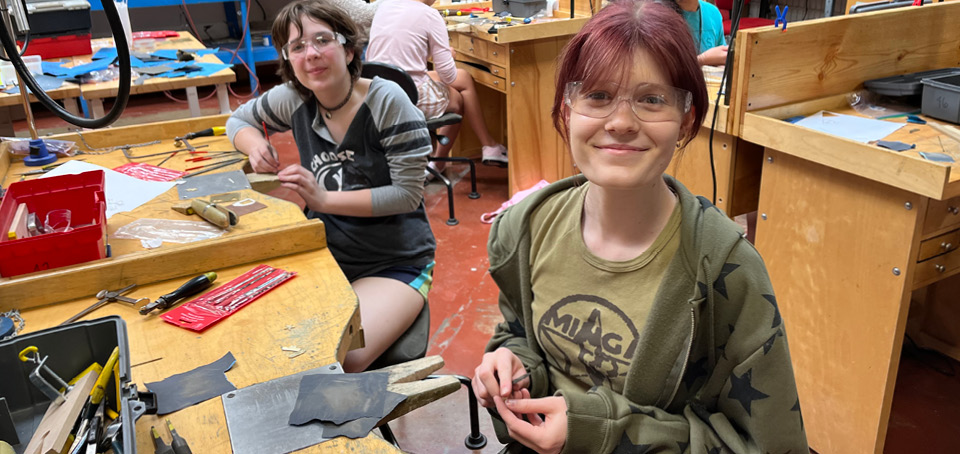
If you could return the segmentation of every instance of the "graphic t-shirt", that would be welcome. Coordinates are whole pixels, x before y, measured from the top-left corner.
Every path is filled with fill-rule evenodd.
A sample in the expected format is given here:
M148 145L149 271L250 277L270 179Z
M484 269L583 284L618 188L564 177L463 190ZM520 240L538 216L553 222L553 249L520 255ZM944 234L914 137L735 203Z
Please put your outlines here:
M676 205L666 226L648 249L635 259L619 262L604 260L592 254L585 245L581 232L581 215L588 183L580 187L559 193L544 202L531 216L531 276L533 294L532 313L537 339L545 352L551 381L558 388L565 388L567 383L573 383L585 390L595 386L608 386L616 392L621 392L644 325L667 267L680 246L680 204Z

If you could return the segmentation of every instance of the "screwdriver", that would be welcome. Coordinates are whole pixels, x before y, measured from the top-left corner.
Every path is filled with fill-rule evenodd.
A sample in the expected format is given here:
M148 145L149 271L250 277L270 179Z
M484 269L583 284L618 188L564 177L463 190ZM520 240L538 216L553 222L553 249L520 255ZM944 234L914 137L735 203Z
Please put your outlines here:
M155 454L176 454L172 447L164 442L159 433L154 426L151 426L151 432L155 449Z
M182 138L189 140L199 137L203 137L224 135L226 131L225 127L213 127L201 131L188 133Z
M177 433L169 419L166 419L167 427L172 437L172 441L171 445L175 453L176 454L193 454L188 444L184 438Z
M217 276L216 272L207 272L188 281L172 292L157 298L156 300L140 308L138 312L142 315L146 315L154 309L167 309L181 299L198 293L208 287L216 280Z

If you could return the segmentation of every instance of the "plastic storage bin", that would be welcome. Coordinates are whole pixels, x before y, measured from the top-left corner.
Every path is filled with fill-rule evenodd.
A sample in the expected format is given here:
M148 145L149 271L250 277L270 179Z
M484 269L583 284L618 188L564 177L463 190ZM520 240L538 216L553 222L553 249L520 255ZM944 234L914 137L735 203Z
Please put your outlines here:
M50 399L31 383L28 377L36 364L20 362L18 353L28 346L38 346L40 355L49 357L45 364L54 372L66 381L79 374L94 362L104 365L115 347L119 346L120 414L124 422L121 430L123 441L122 445L124 454L136 454L136 445L134 421L145 409L145 405L136 400L136 385L131 385L130 358L125 322L119 317L111 316L90 321L83 321L19 336L0 343L0 397L5 397L9 413L0 404L0 418L7 418L7 422L0 420L0 428L11 422L16 429L19 444L12 444L17 453L21 453L28 445L50 403ZM112 378L105 394L109 406L115 409L117 396L116 383Z
M514 17L523 18L529 17L534 15L540 11L546 9L546 0L494 0L493 5L494 11L498 13L505 10L509 11L510 15Z
M924 86L923 89L921 110L922 114L954 123L960 124L960 75L952 75L921 80Z
M0 85L17 85L17 80L15 70L12 63L4 61L0 62ZM42 60L40 56L36 55L25 55L22 58L27 67L33 75L37 75L42 74Z
M100 170L73 175L67 175L14 183L10 185L0 205L0 227L5 235L0 235L0 276L7 277L81 263L106 257L106 232L104 184L104 173ZM47 233L27 238L9 240L6 236L19 203L26 203L29 212L36 213L38 224L42 225L47 213L53 209L71 209L71 231Z

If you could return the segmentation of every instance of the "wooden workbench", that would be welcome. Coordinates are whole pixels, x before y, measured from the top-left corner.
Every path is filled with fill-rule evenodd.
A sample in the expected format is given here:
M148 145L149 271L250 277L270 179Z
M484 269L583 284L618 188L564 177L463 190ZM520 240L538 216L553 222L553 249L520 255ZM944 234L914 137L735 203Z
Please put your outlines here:
M109 238L114 257L79 265L9 278L0 278L0 311L20 307L28 333L56 325L96 301L92 295L102 289L116 290L132 283L139 284L128 296L154 298L173 290L190 277L214 269L218 274L217 283L227 282L261 263L299 273L295 277L201 334L185 330L162 321L156 314L143 317L124 303L111 303L84 318L119 315L126 321L134 382L143 390L143 382L155 381L212 362L230 350L238 362L225 376L240 388L343 360L348 350L362 345L358 300L325 244L323 223L306 219L297 205L248 190L240 192L240 197L251 197L267 205L266 209L242 216L239 225L220 238L182 245L166 243L157 250L143 250L138 241ZM226 115L110 129L84 133L87 143L96 148L161 139L162 143L130 150L138 155L173 149L172 137L225 123ZM196 453L231 452L221 400L213 399L168 416ZM389 389L411 396L387 418L394 418L460 388L459 382L451 376L435 380L394 384ZM176 188L129 213L116 214L107 220L109 233L138 217L186 219L168 207L176 198ZM374 435L358 440L335 439L307 449L303 452L343 452L349 450L392 454L397 450ZM152 424L159 427L163 420L147 414L137 422L138 452L153 452L149 429ZM82 156L90 161L110 168L128 161L119 150L105 154ZM209 144L204 150L232 149L225 136L192 140L194 146ZM23 169L21 162L10 162L9 153L0 156L0 174L13 174ZM307 351L292 359L280 348L292 345ZM179 170L188 165L179 155L165 166ZM58 138L71 139L69 133Z
M163 91L185 90L191 117L201 116L197 87L215 85L221 113L231 113L227 84L236 81L236 76L232 69L227 68L208 76L166 78L153 76L138 86L135 79L131 81L130 95ZM82 85L82 95L89 103L95 119L104 115L103 99L116 97L118 90L118 81L114 81ZM180 30L179 37L156 40L156 49L202 49L206 47L188 32ZM99 48L115 46L112 38L93 39L92 46L94 54ZM223 63L213 53L196 58L197 62L214 63ZM91 56L72 57L75 65L91 62Z
M953 238L960 236L960 177L953 166L921 159L917 151L943 152L960 160L960 145L925 125L910 125L885 138L917 144L915 150L899 153L808 129L781 120L797 115L810 115L823 109L841 113L852 113L845 96L860 89L864 80L958 65L960 58L960 3L953 2L790 24L786 32L770 28L744 30L737 36L738 62L744 70L735 78L732 105L743 107L735 121L743 139L765 147L760 194L756 244L766 263L787 330L805 425L811 448L822 454L882 453L908 316L944 297L955 304L957 295L938 291L939 283L960 272L960 253ZM959 315L953 308L951 325Z
M554 17L529 24L522 24L499 29L496 34L488 34L489 26L471 26L460 23L463 18L448 17L448 25L462 24L456 30L448 33L458 66L472 75L480 93L489 129L495 138L501 139L505 125L510 164L508 170L510 194L531 187L540 180L554 181L573 174L572 160L560 136L554 128L550 116L555 90L556 59L563 47L589 19L589 14L579 11L574 19L570 19L568 10L554 11ZM454 155L476 155L480 145L468 131L470 127L463 127L461 134L466 133ZM436 9L482 7L490 7L490 2L435 5Z

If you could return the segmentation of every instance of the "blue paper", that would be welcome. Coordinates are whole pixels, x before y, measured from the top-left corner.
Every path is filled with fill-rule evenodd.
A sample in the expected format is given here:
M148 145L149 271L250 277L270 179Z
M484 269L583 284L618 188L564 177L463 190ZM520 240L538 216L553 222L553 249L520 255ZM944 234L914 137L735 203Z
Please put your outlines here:
M86 64L80 65L70 68L65 76L72 78L94 71L103 70L108 68L112 62L112 60L105 59L101 59Z
M92 56L92 60L97 60L107 58L116 58L118 55L117 49L114 46L109 48L101 48Z
M70 72L70 68L63 67L61 63L42 61L41 63L42 73L54 76L65 76Z

